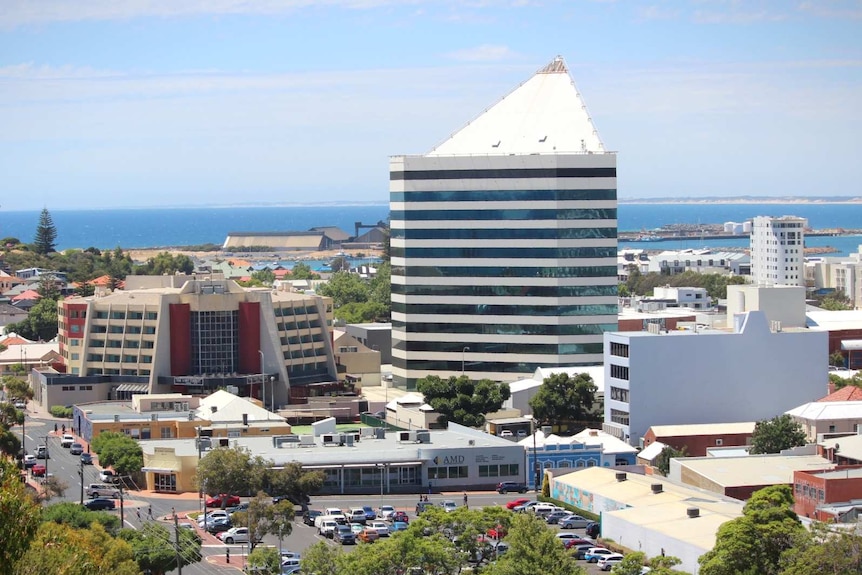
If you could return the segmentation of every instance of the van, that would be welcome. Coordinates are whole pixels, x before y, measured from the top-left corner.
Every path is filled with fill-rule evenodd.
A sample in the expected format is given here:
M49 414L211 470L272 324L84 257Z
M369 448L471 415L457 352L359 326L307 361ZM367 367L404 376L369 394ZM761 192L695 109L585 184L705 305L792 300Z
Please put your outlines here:
M36 446L35 455L37 459L49 459L49 454L48 449L45 445Z
M86 492L89 497L102 497L119 498L119 490L114 486L94 483L88 485Z
M343 515L339 515L337 516L329 514L324 513L316 517L314 521L314 528L320 529L324 521L335 521L337 517L343 519Z

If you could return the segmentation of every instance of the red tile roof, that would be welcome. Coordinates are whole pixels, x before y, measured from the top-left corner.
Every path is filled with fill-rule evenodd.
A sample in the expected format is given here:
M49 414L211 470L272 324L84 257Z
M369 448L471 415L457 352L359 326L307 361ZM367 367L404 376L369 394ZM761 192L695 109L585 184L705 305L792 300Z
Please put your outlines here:
M11 298L12 301L31 300L36 300L41 298L41 295L37 291L33 290L27 290Z
M852 385L848 385L818 400L818 402L851 401L862 401L862 389Z

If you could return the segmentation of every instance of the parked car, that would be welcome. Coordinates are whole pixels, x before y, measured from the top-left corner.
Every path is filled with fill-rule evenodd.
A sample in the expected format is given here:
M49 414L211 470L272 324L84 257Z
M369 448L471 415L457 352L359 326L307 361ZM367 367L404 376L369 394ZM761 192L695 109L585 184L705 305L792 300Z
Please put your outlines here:
M587 562L592 563L596 563L604 556L614 554L614 552L608 549L600 547L592 547L584 553L584 558Z
M21 410L25 410L27 406L27 402L24 400L19 399L14 402L14 407L17 409Z
M94 511L107 510L112 510L116 507L115 503L112 499L102 498L95 498L85 501L83 504L83 506L90 510Z
M114 483L118 477L113 470L104 469L99 472L99 478L100 482L105 483Z
M236 543L249 543L249 529L246 527L232 527L226 531L222 532L217 535L217 538L229 545ZM255 538L259 542L261 538L259 536Z
M596 522L592 522L587 524L586 528L586 535L594 539L598 537L600 533L600 523Z
M71 447L75 441L74 435L69 434L62 435L60 443L62 447L67 449Z
M233 527L231 520L229 518L219 517L210 522L208 520L205 530L212 534L217 534L228 530Z
M624 557L623 555L618 553L613 554L604 556L598 560L597 565L598 568L603 571L610 571L614 565L621 563Z
M48 447L43 445L41 445L36 447L35 451L35 455L37 459L49 459L50 457Z
M573 554L574 558L581 560L585 558L585 554L591 549L593 548L594 544L592 543L588 543L582 544L573 545L567 548L568 551Z
M527 437L528 434L526 430L522 429L519 429L516 434L518 438L523 438Z
M565 510L555 510L545 515L545 519L546 523L551 525L556 524L562 519L567 517L572 514Z
M379 532L375 529L366 527L357 535L358 539L363 542L368 543L372 543L377 540L380 536Z
M320 510L314 510L308 509L310 510L305 511L302 516L304 524L310 526L314 526L314 522L316 517L317 517L323 514Z
M273 496L272 500L273 504L276 504L283 500L289 501L295 505L298 505L303 508L307 508L307 507L310 502L310 498L307 494L297 495L288 494L288 495Z
M499 524L496 526L488 529L486 533L489 538L497 540L505 537L507 533L506 529L501 525Z
M452 512L456 510L457 506L455 502L451 500L445 500L440 503L441 507L443 508L445 512Z
M83 445L79 443L73 443L70 448L70 454L73 455L81 455L83 452Z
M82 453L80 457L80 460L82 464L88 465L92 465L93 461L92 454L88 453Z
M346 525L338 525L336 529L333 532L333 541L340 543L342 545L352 545L356 543L356 538L350 527Z
M241 501L239 497L235 495L221 494L217 495L211 496L206 499L206 507L230 507L239 505Z
M249 502L245 502L228 508L224 510L230 515L234 513L243 511L247 511L249 507Z
M561 532L556 533L556 538L564 541L571 540L583 540L577 533L569 532Z
M199 527L205 527L205 520L207 524L220 519L229 519L229 515L228 515L226 510L216 510L212 511L207 511L206 516L200 515L198 522Z
M568 529L573 529L586 528L590 522L583 517L575 514L569 514L569 515L559 520L558 523L561 528Z
M389 527L387 523L383 521L376 520L371 523L370 527L376 530L381 537L387 537L390 535L390 531Z
M503 494L510 492L526 493L528 489L527 488L526 484L512 481L505 481L497 484L497 489L498 493Z
M31 471L34 477L45 477L47 469L44 464L39 463L32 466Z
M512 431L507 429L508 430L504 430L500 433L500 437L505 438L510 438L514 437L514 435Z
M347 518L350 523L358 523L364 525L367 520L365 511L361 506L356 508L351 508L348 513Z
M354 535L358 537L359 533L365 529L365 525L358 523L350 523L349 526Z
M584 546L591 547L595 546L595 542L590 541L582 538L574 538L570 539L560 539L563 541L565 550L568 550L578 546Z
M371 506L364 506L361 508L365 511L366 521L374 520L377 518L377 514Z
M31 468L37 464L37 458L31 454L26 454L23 459L23 463L25 468Z
M538 516L545 517L549 514L559 509L558 507L552 504L544 503L539 503L539 504L532 506L527 510L534 513Z
M390 505L381 505L378 510L377 516L384 520L390 519L395 512L396 511L394 507Z
M434 505L433 503L426 501L421 501L416 503L415 513L417 516Z
M409 523L409 518L406 512L402 511L397 511L392 517L392 522L400 522Z
M408 529L408 523L401 521L394 521L391 526L390 531L393 532L403 531L407 529Z
M527 503L531 500L527 498L520 498L509 501L505 505L507 509L512 510L516 507Z
M86 491L87 496L92 498L96 497L119 498L120 492L118 488L114 484L96 483L92 483L87 486Z
M539 504L541 502L535 501L527 501L526 503L514 507L512 511L519 512L526 512L534 506Z
M333 538L334 532L339 526L335 521L330 519L330 520L321 521L318 533L319 531L319 535L329 538Z

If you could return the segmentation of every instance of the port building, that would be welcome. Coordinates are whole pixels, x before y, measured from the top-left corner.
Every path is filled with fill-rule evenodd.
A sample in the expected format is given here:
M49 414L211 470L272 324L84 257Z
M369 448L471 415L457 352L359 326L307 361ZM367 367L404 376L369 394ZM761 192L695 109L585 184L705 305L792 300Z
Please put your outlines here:
M392 157L390 161L392 296L392 371L394 384L412 389L417 380L433 374L444 378L465 373L474 378L513 381L544 367L596 365L602 362L602 334L617 329L617 199L616 154L605 148L563 60L558 57L455 134L424 155Z
M807 224L807 219L791 216L772 217L760 216L753 219L751 235L751 270L753 283L760 285L782 285L805 286L804 253L804 229Z

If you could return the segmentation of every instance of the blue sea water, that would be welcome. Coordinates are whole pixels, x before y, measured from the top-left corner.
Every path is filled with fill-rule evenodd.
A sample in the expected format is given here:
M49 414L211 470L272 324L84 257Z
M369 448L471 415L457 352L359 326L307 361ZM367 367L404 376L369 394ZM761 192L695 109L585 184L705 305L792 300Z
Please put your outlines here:
M222 244L230 231L298 231L320 226L335 226L353 235L355 222L370 224L389 219L389 205L382 203L360 205L209 208L166 208L51 211L58 232L57 249L96 247L101 249L181 246L208 243ZM810 226L816 229L831 228L862 228L862 204L623 204L618 207L619 230L632 231L649 230L669 224L718 224L730 221L741 222L759 215L792 215L808 218ZM16 237L25 242L32 241L39 217L39 211L0 211L0 238ZM668 242L621 244L622 248L633 246L654 249L673 249L718 246L723 247L748 246L748 239L705 241L698 239ZM833 246L840 255L855 252L862 239L858 236L842 237L806 237L806 246Z

